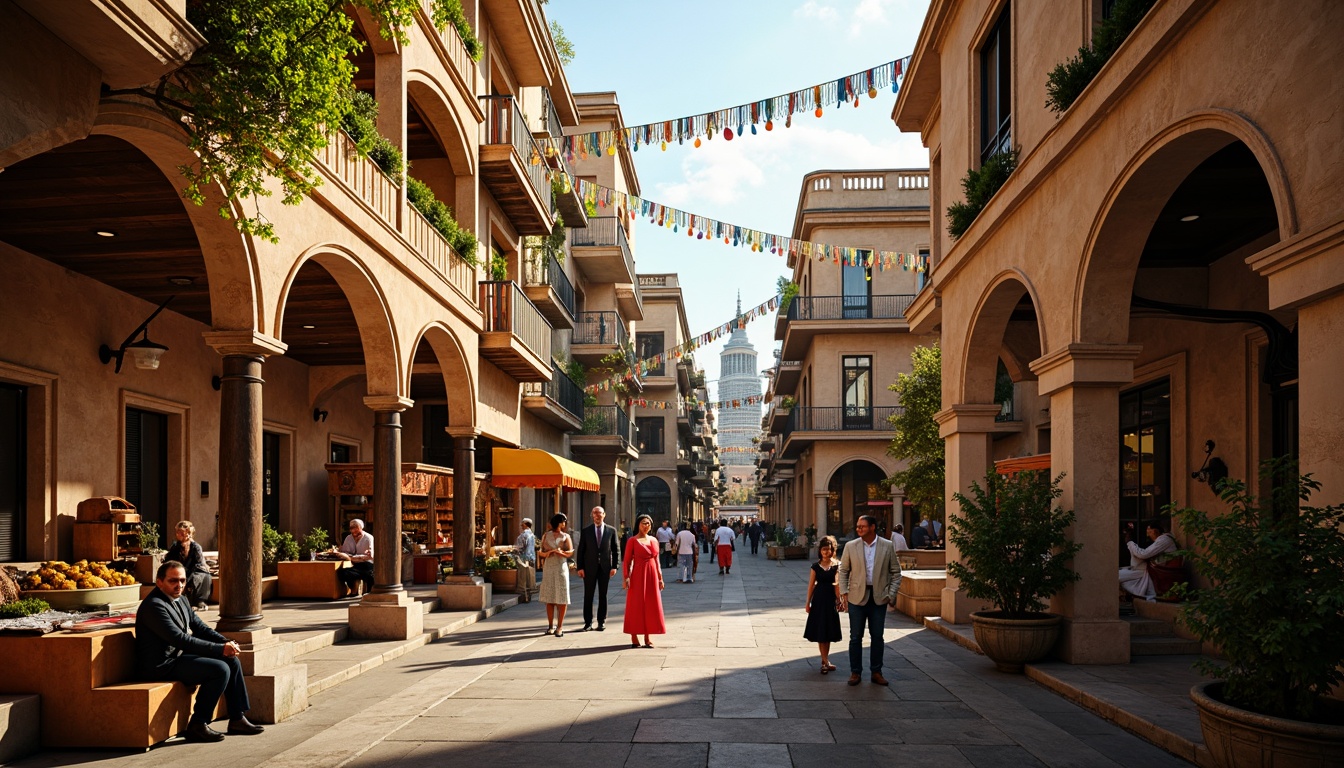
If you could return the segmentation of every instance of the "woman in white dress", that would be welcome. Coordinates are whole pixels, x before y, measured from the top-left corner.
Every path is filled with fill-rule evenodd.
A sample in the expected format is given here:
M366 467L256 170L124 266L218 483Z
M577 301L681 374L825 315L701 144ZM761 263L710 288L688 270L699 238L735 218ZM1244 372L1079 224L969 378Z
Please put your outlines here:
M546 606L548 622L547 634L553 634L558 637L563 636L562 625L570 599L569 587L568 559L574 555L574 549L571 537L567 533L567 516L558 513L550 519L550 530L543 534L538 544L538 563L543 575L538 597Z

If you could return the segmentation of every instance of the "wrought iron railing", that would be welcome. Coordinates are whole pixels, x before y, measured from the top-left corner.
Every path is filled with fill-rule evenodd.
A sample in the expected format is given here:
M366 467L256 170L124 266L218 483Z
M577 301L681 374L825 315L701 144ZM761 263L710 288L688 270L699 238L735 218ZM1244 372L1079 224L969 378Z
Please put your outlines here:
M524 382L524 396L544 396L554 401L582 422L585 416L584 391L570 379L567 374L552 361L552 382Z
M897 295L853 296L796 296L790 302L787 314L788 321L801 320L889 319L904 318L904 313L914 299L914 295Z
M562 134L562 128L559 116L554 104L554 101L548 88L542 88L543 103L542 116L544 120L543 130L552 137L559 138Z
M552 255L546 255L526 262L525 277L527 286L549 286L571 316L576 315L576 298L573 286L558 260Z
M582 433L586 435L620 436L625 444L630 443L631 427L628 415L623 409L615 405L601 405L597 406L585 406Z
M587 228L569 229L572 247L619 247L625 260L627 269L632 276L636 273L633 257L626 232L618 217L614 216L590 216Z
M535 354L543 359L551 359L551 328L545 319L517 285L511 281L480 281L479 286L480 296L479 303L484 316L484 332L510 332Z
M486 137L484 143L488 145L511 144L518 156L538 196L549 208L551 199L547 165L543 160L544 154L534 139L525 119L512 96L482 96L481 100L486 116Z
M571 344L589 344L611 346L625 346L629 341L628 332L615 311L589 311L577 313L575 326L571 338Z
M807 407L795 406L790 411L782 433L782 440L786 440L793 431L889 431L894 429L889 420L891 416L897 415L903 412L902 406L871 406Z

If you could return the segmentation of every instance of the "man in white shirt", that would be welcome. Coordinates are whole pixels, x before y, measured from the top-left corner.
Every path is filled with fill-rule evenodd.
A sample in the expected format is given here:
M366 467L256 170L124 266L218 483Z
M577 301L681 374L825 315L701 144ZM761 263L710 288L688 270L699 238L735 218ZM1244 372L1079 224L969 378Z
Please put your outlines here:
M714 535L718 559L720 575L730 574L732 562L733 543L737 533L727 523L726 519L722 519L715 530Z
M672 567L672 551L671 544L676 535L670 526L670 522L665 519L655 533L655 537L659 543L660 559L661 567L665 568Z
M687 523L683 520L680 524L680 529L674 540L674 546L677 556L677 566L679 570L678 583L693 583L696 553L696 539L694 533L690 531Z
M338 550L340 559L351 562L351 567L338 570L337 575L346 588L346 597L360 595L356 585L359 581L363 583L363 592L367 594L374 586L374 537L364 531L364 522L360 519L352 519L349 524L349 533Z
M893 546L897 552L910 550L911 549L906 539L903 534L903 524L897 524L894 528L892 539Z
M1179 546L1171 535L1163 530L1163 521L1155 519L1147 523L1146 534L1152 543L1147 548L1141 548L1131 539L1126 543L1131 556L1131 563L1129 567L1119 569L1119 580L1121 588L1126 592L1137 597L1142 597L1150 602L1155 601L1157 597L1148 567L1150 559L1162 562L1178 550Z
M895 601L901 578L899 560L891 541L877 536L877 519L871 515L862 515L855 524L857 538L846 543L838 570L841 609L849 611L850 633L849 655L851 674L847 684L854 686L861 682L862 663L862 640L866 624L870 635L870 673L873 684L887 686L888 682L882 674L884 650L884 626L887 606Z

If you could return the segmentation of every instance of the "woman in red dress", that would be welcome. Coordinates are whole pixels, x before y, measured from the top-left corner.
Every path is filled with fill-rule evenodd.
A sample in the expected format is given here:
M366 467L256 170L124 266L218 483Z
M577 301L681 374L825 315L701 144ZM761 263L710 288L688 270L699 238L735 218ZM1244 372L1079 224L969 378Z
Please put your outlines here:
M623 631L630 635L633 647L640 647L638 635L644 635L644 647L654 647L648 635L666 633L660 592L665 586L659 563L658 541L650 535L653 520L647 515L640 515L636 520L636 534L628 541L623 561L624 586L627 591L627 600L624 614Z

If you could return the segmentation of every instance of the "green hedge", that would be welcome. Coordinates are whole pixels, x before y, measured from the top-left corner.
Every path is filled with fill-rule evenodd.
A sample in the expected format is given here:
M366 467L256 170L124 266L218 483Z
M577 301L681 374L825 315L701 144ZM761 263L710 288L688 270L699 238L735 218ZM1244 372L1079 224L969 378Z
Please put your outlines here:
M958 239L970 226L997 191L1006 181L1016 167L1018 150L1003 152L991 156L979 169L970 169L962 181L962 186L966 196L966 201L953 204L947 208L948 223L947 231L953 239Z
M1117 0L1110 17L1102 21L1094 33L1091 46L1080 47L1077 55L1056 66L1047 76L1047 107L1057 113L1063 113L1072 105L1155 3L1155 0Z

